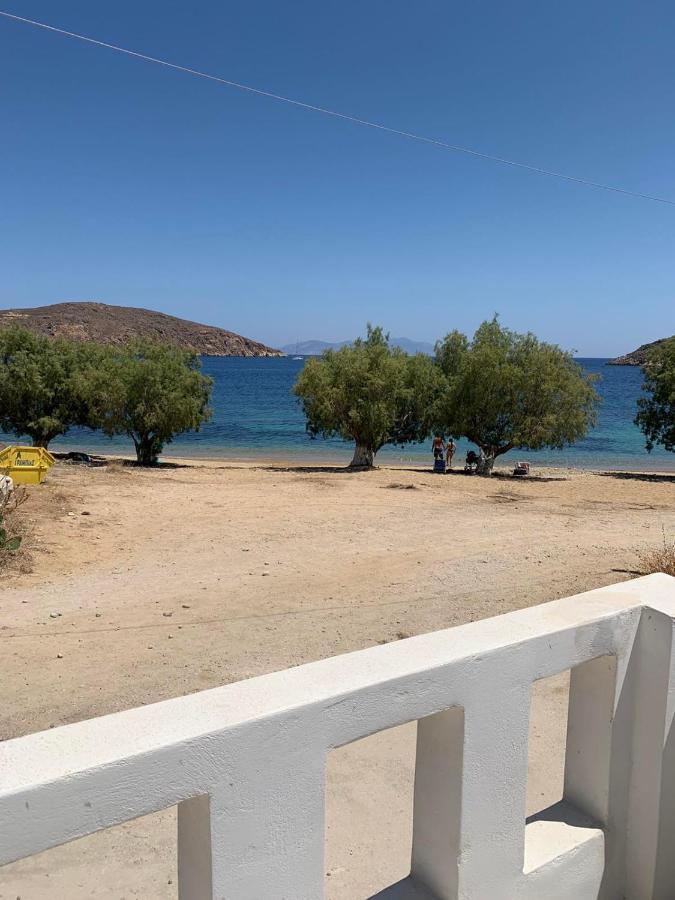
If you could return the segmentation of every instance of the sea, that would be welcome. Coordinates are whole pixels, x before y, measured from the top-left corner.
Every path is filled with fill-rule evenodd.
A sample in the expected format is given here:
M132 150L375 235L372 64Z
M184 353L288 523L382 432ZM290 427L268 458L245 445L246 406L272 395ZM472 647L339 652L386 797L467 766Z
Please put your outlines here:
M351 458L352 444L341 440L312 439L306 432L303 413L291 390L306 358L237 358L203 357L202 370L213 379L212 418L197 432L181 435L165 447L162 459L180 456L240 460L280 459L294 462L347 464ZM497 465L510 465L521 459L536 465L599 470L675 471L675 455L658 447L647 454L643 436L634 423L637 400L641 393L642 373L638 367L608 366L605 359L578 359L585 371L601 376L596 388L601 397L597 426L582 440L565 449L532 452L514 450L499 459ZM57 451L77 449L95 453L134 454L130 439L120 437L109 439L99 433L76 428L49 446ZM376 459L384 463L428 466L430 462L430 441L421 444L382 448ZM470 445L465 441L459 441L455 464L461 462Z

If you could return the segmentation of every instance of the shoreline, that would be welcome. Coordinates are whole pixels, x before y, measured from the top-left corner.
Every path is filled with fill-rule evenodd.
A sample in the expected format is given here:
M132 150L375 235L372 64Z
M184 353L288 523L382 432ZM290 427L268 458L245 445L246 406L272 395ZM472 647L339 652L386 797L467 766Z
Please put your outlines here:
M211 452L197 453L173 452L169 451L160 455L159 468L164 464L198 465L202 463L224 464L240 467L279 467L305 469L314 467L318 470L328 467L349 471L350 452L344 455L326 453L290 454L281 452L260 454L252 453L248 455ZM543 476L555 473L584 474L642 475L669 476L675 477L675 459L670 466L638 466L602 465L592 466L584 464L570 465L531 462L534 473L528 477L535 480L538 472ZM414 458L402 460L389 459L385 456L380 459L376 457L374 470L394 469L432 473L433 461ZM108 453L92 449L85 449L91 456L109 461L121 460L134 462L135 458L133 452L115 452L112 448ZM512 473L513 465L501 465L497 462L494 469L494 476L504 477ZM458 461L447 474L463 474L463 459ZM53 447L57 454L70 452L65 448ZM520 476L514 480L528 480Z

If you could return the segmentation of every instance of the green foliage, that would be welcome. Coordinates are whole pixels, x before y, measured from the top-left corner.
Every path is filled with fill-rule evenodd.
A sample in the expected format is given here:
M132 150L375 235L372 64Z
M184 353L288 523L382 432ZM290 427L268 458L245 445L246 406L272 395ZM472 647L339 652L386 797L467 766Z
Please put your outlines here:
M437 419L440 429L456 437L464 436L479 447L490 461L513 448L530 449L561 448L580 439L595 422L595 411L598 398L593 386L594 378L585 374L570 354L551 344L541 342L532 334L518 334L503 328L495 317L478 328L471 342L459 332L451 332L436 348L437 363L446 377L446 390L438 406Z
M647 451L651 451L655 445L660 444L668 451L675 452L675 336L653 349L644 368L643 390L648 396L641 397L638 401L638 412L635 421L645 435Z
M22 539L20 536L9 536L2 524L2 518L0 515L0 552L6 551L9 552L16 552L20 547Z
M19 550L22 542L22 538L8 522L9 514L15 512L18 507L24 502L26 495L22 493L18 495L0 492L0 567L8 556Z
M109 436L125 434L131 437L134 443L139 464L150 465L155 463L165 444L169 443L175 435L198 429L212 415L208 405L213 380L201 375L198 355L172 346L141 340L122 347L98 348L93 364L83 374L83 390L87 395L92 424Z
M35 445L46 447L53 438L66 433L71 426L88 424L88 408L79 390L78 374L86 363L90 348L85 345L59 338L53 340L40 336L18 327L0 328L0 430L12 433L20 438L27 435Z
M300 399L307 421L307 430L312 436L335 437L354 440L356 445L352 466L372 466L375 454L387 443L400 444L424 439L430 431L433 407L440 390L439 372L430 358L422 355L408 356L400 350L389 346L388 338L379 327L374 328L369 325L366 339L357 339L353 345L327 351L321 358L308 360L298 378L293 390Z

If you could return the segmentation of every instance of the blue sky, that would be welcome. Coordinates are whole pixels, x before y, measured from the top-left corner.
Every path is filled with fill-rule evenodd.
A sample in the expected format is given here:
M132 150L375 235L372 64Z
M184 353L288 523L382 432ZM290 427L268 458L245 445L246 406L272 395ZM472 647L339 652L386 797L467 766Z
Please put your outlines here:
M454 327L469 331L497 310L505 323L591 356L612 355L675 331L675 207L599 191L447 152L263 99L0 18L0 306L30 306L77 298L143 306L215 324L276 345L306 339L345 339L363 331L366 320L383 325L393 334L432 340ZM154 0L93 3L89 0L1 0L0 8L258 87L496 155L675 200L675 6L670 2L488 2L474 3L385 0L287 3Z

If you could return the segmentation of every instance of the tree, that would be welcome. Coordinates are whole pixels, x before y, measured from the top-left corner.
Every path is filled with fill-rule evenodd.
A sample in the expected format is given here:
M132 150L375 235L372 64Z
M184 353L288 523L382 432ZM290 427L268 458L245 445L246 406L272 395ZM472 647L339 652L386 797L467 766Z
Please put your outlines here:
M87 403L80 390L79 373L88 362L90 351L89 346L61 338L52 339L31 333L20 326L0 329L0 429L14 434L20 438L27 435L35 446L47 447L52 439L67 432L73 426L85 426L89 424L89 411Z
M675 452L675 335L651 351L644 368L644 379L642 389L648 395L638 399L638 411L635 421L645 435L646 441L646 449L650 452L656 444L663 445L666 450Z
M580 439L594 424L598 398L593 386L594 376L586 375L572 357L555 345L541 342L532 334L518 334L503 328L496 317L480 326L471 341L455 330L436 346L436 360L446 379L446 391L438 407L438 426L455 437L464 436L482 450L481 474L491 474L495 458L514 448L536 450L546 447L559 449Z
M85 375L93 422L109 436L125 434L133 439L139 465L153 465L164 447L175 435L199 428L212 415L208 405L213 380L202 375L198 355L173 346L139 339L123 347L103 348L98 359Z
M293 391L300 399L307 422L307 430L311 436L338 437L355 442L355 450L350 466L356 468L372 468L376 453L386 444L400 444L422 440L429 434L434 404L440 388L440 374L430 358L420 354L408 357L403 351L389 346L388 337L381 328L368 326L367 337L337 350L329 350L320 358L308 360L298 377Z

